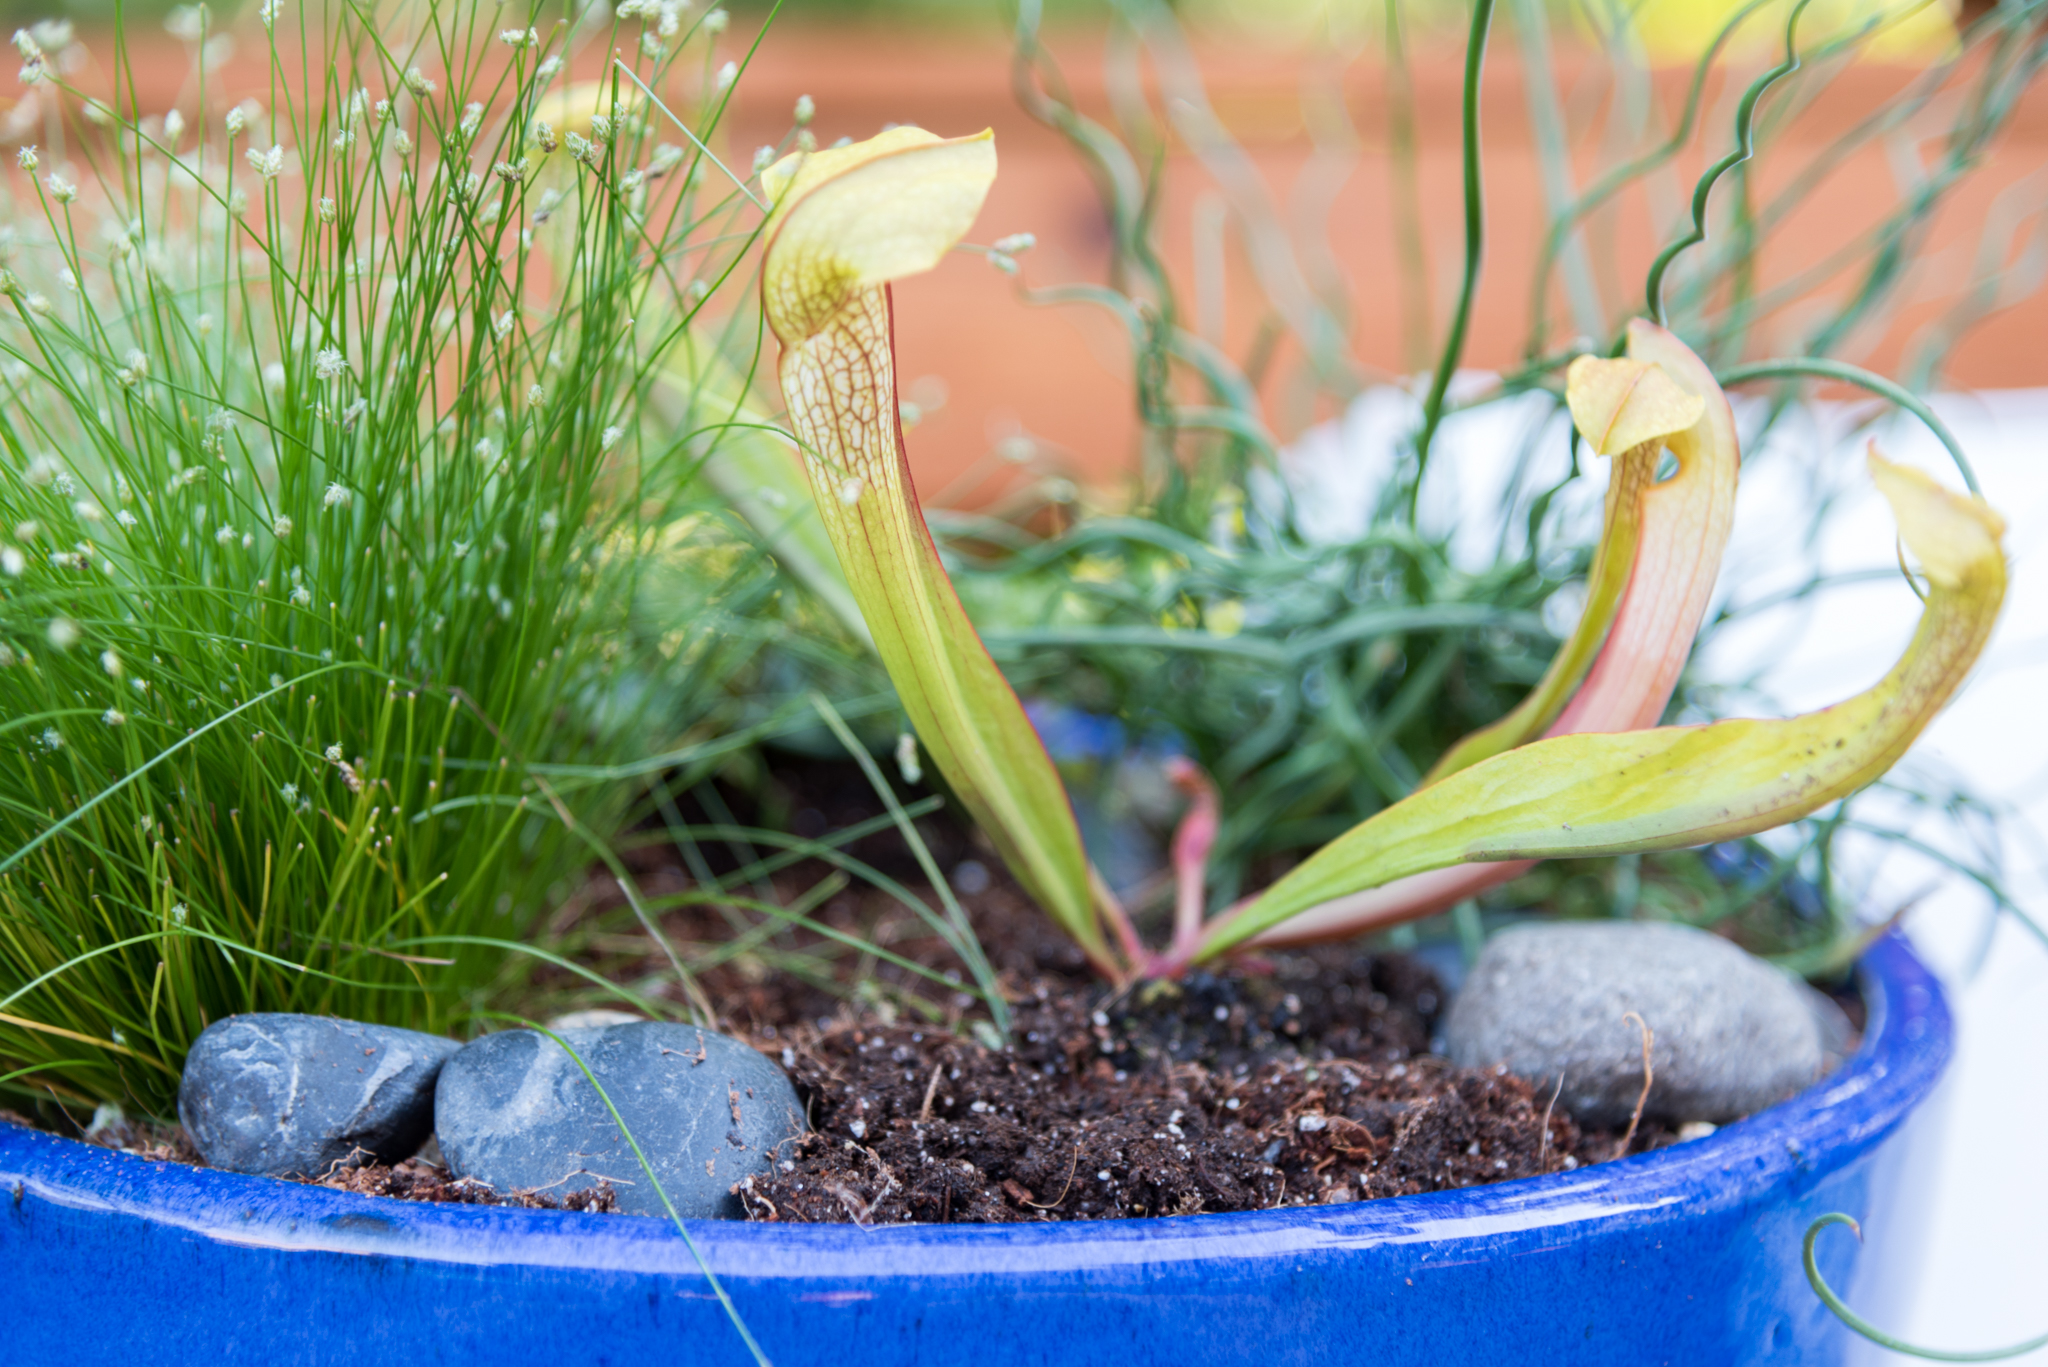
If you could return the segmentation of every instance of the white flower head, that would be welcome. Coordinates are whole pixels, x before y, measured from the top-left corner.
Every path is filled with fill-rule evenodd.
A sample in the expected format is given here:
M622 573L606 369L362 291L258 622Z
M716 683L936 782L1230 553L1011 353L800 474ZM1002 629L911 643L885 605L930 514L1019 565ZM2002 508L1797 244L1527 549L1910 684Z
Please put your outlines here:
M20 148L17 153L17 163L21 170L34 171L39 166L39 159L35 145L28 145Z
M705 32L714 36L725 32L729 26L730 18L728 12L723 9L714 9L706 14L701 22Z
M545 392L542 386L536 384L531 386L527 394L527 401L530 406L541 406L545 401Z
M352 490L338 482L331 482L327 487L323 496L323 509L332 509L338 507L345 509L351 506L353 498Z
M63 746L63 736L54 728L46 728L40 735L39 739L45 750L53 752Z
M245 154L247 162L256 173L267 180L275 179L282 174L284 166L284 150L280 145L274 144L268 151L252 148Z
M594 145L574 131L566 133L566 146L573 160L579 163L589 164L592 160L594 153Z
M231 139L239 135L246 129L247 117L243 109L238 106L229 110L225 116L224 123L227 134Z
M324 756L327 761L333 763L340 763L343 758L343 749L339 743L328 745L324 752Z
M600 451L608 451L615 447L624 434L622 427L615 425L609 425L603 429L600 438Z
M738 77L738 67L736 62L729 60L720 67L716 75L716 89L721 92L730 88L736 81ZM707 25L711 16L706 16Z
M338 215L338 211L336 203L332 198L324 197L318 201L316 208L317 217L321 223L330 225L336 222Z
M163 136L167 146L175 147L185 128L184 116L176 109L171 109L163 116Z
M78 192L75 184L53 172L47 179L48 194L59 203L68 204L76 200Z
M302 584L295 587L289 596L291 601L296 605L303 607L311 606L312 600L312 595L308 587Z
M0 547L0 572L11 578L18 578L25 572L27 564L26 556L19 548L12 546Z
M111 649L101 652L100 661L104 672L113 677L120 677L123 672L123 664L117 652Z
M1024 232L1009 235L997 240L993 245L994 250L1009 256L1018 256L1036 246L1035 234Z
M196 42L203 38L206 26L207 12L204 4L172 6L163 22L165 30L173 36L183 41Z
M46 636L52 646L60 650L68 650L78 641L80 634L79 626L68 617L60 615L52 618L46 630Z
M437 88L436 83L415 66L407 70L403 78L403 82L407 89L416 96L425 96L433 94Z
M323 348L316 353L315 362L315 374L320 380L331 380L339 378L348 373L348 365L344 354L339 348Z
M484 113L484 105L473 102L465 106L461 119L458 125L458 130L465 139L473 137L480 129Z
M262 369L262 380L265 387L273 392L281 391L285 385L287 376L285 368L281 362L269 362Z
M300 791L295 783L284 783L280 789L280 794L288 805L297 803L300 798Z
M139 520L133 512L123 508L116 513L116 520L122 527L131 529L139 525Z
M276 21L281 12L282 0L265 0L259 11L259 16L266 30L274 30Z
M103 724L111 728L124 725L127 719L125 715L118 710L110 708L102 712L101 719Z
M233 526L225 523L216 530L215 537L216 543L224 548L230 546L238 539L238 535Z
M758 174L774 164L778 158L776 150L773 146L764 145L759 147L753 157L752 167L753 173Z
M540 82L545 83L549 81L563 69L563 62L560 56L552 55L542 61L536 70L536 77Z
M292 533L294 526L292 518L287 515L279 515L274 520L272 526L274 535L280 539L289 537Z
M799 127L809 125L815 117L816 107L813 99L808 93L799 97L795 104L794 111L794 121Z

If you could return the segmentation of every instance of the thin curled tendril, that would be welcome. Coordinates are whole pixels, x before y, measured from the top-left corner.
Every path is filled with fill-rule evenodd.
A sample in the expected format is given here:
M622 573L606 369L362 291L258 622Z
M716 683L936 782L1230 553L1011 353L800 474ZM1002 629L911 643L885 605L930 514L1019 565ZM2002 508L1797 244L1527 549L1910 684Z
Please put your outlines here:
M1827 358L1783 358L1734 367L1716 377L1725 388L1761 379L1807 376L1832 379L1858 386L1885 399L1919 419L1944 446L1970 493L1982 498L1982 490L1972 466L1954 434L1921 398L1892 380L1848 363Z
M1415 444L1417 466L1415 482L1409 497L1409 515L1412 524L1433 439L1441 419L1448 387L1462 355L1470 322L1484 252L1484 208L1479 119L1480 84L1495 0L1474 0L1472 24L1467 46L1462 95L1462 166L1465 255L1461 287L1457 306L1425 400L1423 420Z
M1770 0L1749 0L1722 25L1696 64L1678 123L1671 137L1662 146L1612 170L1558 213L1548 227L1540 254L1531 306L1531 356L1548 331L1548 282L1568 236L1584 218L1627 185L1675 157L1691 139L1707 79L1719 55L1736 30Z
M1787 21L1785 57L1779 64L1764 72L1744 93L1734 118L1737 147L1718 161L1697 181L1691 203L1692 226L1688 232L1665 248L1652 263L1646 283L1646 301L1649 314L1659 325L1668 325L1663 298L1664 277L1673 260L1686 249L1707 240L1706 215L1711 189L1728 170L1749 160L1754 154L1754 117L1758 102L1771 85L1800 68L1801 62L1796 45L1797 23L1811 0L1798 0Z
M1833 1211L1818 1218L1808 1229L1804 1237L1803 1262L1808 1281L1820 1299L1844 1324L1859 1335L1892 1351L1929 1360L1948 1362L1987 1362L2014 1358L2048 1345L2048 1334L2004 1348L1970 1351L1952 1351L1923 1348L1908 1344L1876 1328L1852 1311L1827 1284L1817 1268L1814 1245L1820 1232L1829 1225L1845 1225L1861 1239L1861 1228L1851 1216Z

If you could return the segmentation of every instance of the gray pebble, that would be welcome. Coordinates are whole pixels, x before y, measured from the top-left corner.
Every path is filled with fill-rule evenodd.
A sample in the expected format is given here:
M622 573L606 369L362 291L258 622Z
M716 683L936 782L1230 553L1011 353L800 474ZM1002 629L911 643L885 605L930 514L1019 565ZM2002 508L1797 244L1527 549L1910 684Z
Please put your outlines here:
M442 1064L460 1048L456 1042L418 1032L324 1017L282 1013L254 1013L224 1018L204 1030L187 1054L178 1100L180 1120L207 1164L230 1171L277 1176L319 1177L340 1164L371 1160L393 1164L413 1155L431 1133L435 1084Z
M557 1031L600 1082L676 1209L683 1218L732 1218L743 1212L731 1189L745 1177L768 1170L776 1146L805 1132L803 1109L789 1080L773 1062L744 1044L696 1026L640 1021L601 1028ZM464 1048L443 1071L436 1091L436 1132L451 1173L483 1181L501 1192L540 1191L559 1196L609 1181L622 1212L663 1217L667 1211L603 1100L568 1053L535 1031L515 1030L485 1037Z
M1654 1082L1645 1109L1646 1119L1722 1124L1781 1101L1812 1083L1823 1072L1825 1038L1805 985L1717 935L1673 923L1557 922L1515 926L1494 936L1484 948L1449 1011L1442 1031L1447 1056L1464 1067L1502 1064L1549 1096L1563 1074L1559 1103L1585 1126L1625 1126L1643 1089L1642 1035L1626 1013L1637 1012L1651 1029Z
M637 1014L606 1008L591 1008L562 1014L545 1021L546 1028L557 1033L571 1029L601 1029L616 1025L636 1023L648 1018Z

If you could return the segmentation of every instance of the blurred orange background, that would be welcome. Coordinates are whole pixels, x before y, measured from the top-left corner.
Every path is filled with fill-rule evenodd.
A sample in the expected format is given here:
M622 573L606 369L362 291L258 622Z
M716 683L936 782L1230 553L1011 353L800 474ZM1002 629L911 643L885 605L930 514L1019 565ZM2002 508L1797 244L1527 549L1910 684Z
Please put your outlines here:
M726 142L735 164L787 135L798 96L813 97L819 141L869 136L888 123L916 123L948 135L995 129L1002 171L974 235L979 243L1031 231L1039 245L1022 259L1024 285L1104 281L1110 241L1104 212L1082 161L1012 98L1008 36L994 25L914 29L781 23L767 36L741 83ZM985 260L965 252L896 289L900 372L914 398L945 398L908 437L921 486L935 503L983 503L1016 477L989 454L1006 436L1028 435L1076 480L1110 487L1135 467L1137 431L1129 346L1120 322L1089 305L1035 306ZM1368 381L1416 369L1402 333L1386 73L1373 57L1324 67L1293 54L1210 40L1196 51L1216 116L1250 156L1283 218L1322 242L1351 299L1351 349ZM2036 87L1919 241L1920 269L1874 333L1857 334L1835 354L1895 375L1934 323L1972 287L1986 226L2025 225L2048 197L2048 92ZM1511 43L1496 41L1482 91L1488 246L1466 365L1499 369L1520 360L1530 316L1530 283L1546 212L1522 65ZM1417 167L1428 260L1425 283L1439 334L1453 302L1462 256L1458 45L1438 41L1414 58ZM1836 253L1902 201L1902 158L1931 167L1940 146L1870 140L1829 170L1826 184L1770 235L1761 283L1784 280ZM1632 190L1611 222L1587 240L1608 308L1639 308L1642 274L1680 215L1694 176L1729 145L1729 106L1762 63L1749 59L1715 74L1692 147L1677 160L1662 203ZM1920 67L1864 61L1846 69L1784 129L1754 170L1760 200L1810 172L1808 163L1921 74ZM2035 292L1981 321L1947 356L1939 378L1953 387L2000 388L2048 385L2048 295ZM1216 183L1185 145L1173 142L1157 223L1190 322L1196 219ZM1228 267L1220 323L1224 347L1243 358L1267 314L1234 222L1224 233ZM1790 308L1761 320L1749 346L1752 356L1793 352L1822 305L1845 296L1861 273L1853 267L1829 277ZM1102 35L1080 29L1047 37L1084 112L1109 122ZM1319 79L1343 98L1352 144L1305 178L1317 149L1304 113L1303 90ZM184 50L165 40L164 61L137 60L140 108L161 110L177 97L187 68ZM1283 439L1328 413L1286 392L1278 380L1266 384L1267 419ZM1585 53L1558 52L1555 81L1569 101L1598 86ZM1651 81L1669 128L1683 99L1689 70L1670 69ZM261 67L239 56L215 79L261 92ZM1590 146L1574 158L1581 189L1614 157ZM1561 291L1552 290L1550 346L1573 334ZM753 35L736 23L720 54L742 57ZM1327 206L1298 207L1304 188L1327 186ZM1274 374L1297 369L1302 356L1283 345Z

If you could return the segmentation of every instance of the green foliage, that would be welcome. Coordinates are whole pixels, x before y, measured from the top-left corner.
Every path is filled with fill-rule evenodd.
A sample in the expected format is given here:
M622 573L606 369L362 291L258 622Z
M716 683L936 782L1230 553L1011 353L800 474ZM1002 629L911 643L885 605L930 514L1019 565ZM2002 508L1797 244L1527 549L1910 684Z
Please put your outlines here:
M1028 0L1017 19L1016 86L1026 109L1069 141L1103 193L1113 252L1107 284L1025 290L1032 303L1101 307L1123 322L1134 356L1145 465L1128 515L1088 518L1043 541L966 516L943 521L963 562L958 582L997 657L1039 694L1120 719L1137 735L1174 735L1218 778L1225 823L1212 857L1211 909L1220 909L1318 845L1409 793L1448 743L1508 711L1538 679L1558 640L1545 611L1587 574L1587 523L1572 484L1588 467L1579 454L1562 482L1546 477L1532 422L1486 529L1501 548L1491 564L1458 563L1447 535L1415 520L1424 462L1412 441L1381 491L1371 527L1340 545L1310 536L1278 490L1272 462L1289 425L1349 401L1367 380L1344 340L1364 311L1401 308L1400 328L1445 378L1462 362L1462 339L1411 285L1453 263L1423 260L1413 183L1412 98L1400 37L1402 6L1389 6L1385 50L1397 237L1415 257L1371 305L1351 297L1318 240L1325 224L1290 221L1210 107L1200 72L1169 8L1149 0L1112 0L1107 77L1116 123L1099 123L1073 106ZM1868 386L1926 416L1910 392L1827 357L1887 326L1923 263L1912 247L2011 116L2042 62L2037 3L1996 8L1869 119L1815 157L1787 136L1793 123L1881 34L1882 21L1804 39L1783 6L1744 6L1697 62L1684 105L1662 124L1628 10L1593 12L1607 100L1562 105L1537 4L1516 7L1534 131L1550 200L1522 367L1447 412L1538 391L1561 401L1563 364L1581 350L1617 350L1624 321L1642 308L1643 287L1588 266L1589 233L1607 232L1630 195L1670 207L1658 289L1672 324L1731 380L1816 375ZM1839 969L1862 935L1833 847L1848 832L1903 840L1905 824L1851 816L1854 798L1747 850L1742 859L1774 870L1746 895L1681 900L1690 915L1749 918L1759 898L1776 906L1778 921L1745 923L1744 938L1814 972ZM1263 327L1245 355L1228 355L1194 324L1224 283L1196 271L1193 307L1155 248L1168 150L1186 149L1221 188L1266 300ZM1909 133L1941 151L1874 226L1815 268L1763 287L1760 261L1775 228L1828 190L1828 170L1875 139ZM2009 214L1987 225L1979 279L1922 340L1907 383L1924 387L1969 324L2035 283ZM1578 909L1654 910L1636 895L1653 870L1697 871L1696 861L1664 855L1576 866ZM1745 22L1795 44L1796 55L1709 103L1709 73L1729 35ZM1731 699L1686 676L1668 715L1701 721ZM1764 328L1797 336L1800 360L1737 366ZM1693 147L1720 161L1690 201L1671 164ZM1522 907L1565 886L1540 869L1489 900ZM1818 882L1825 914L1799 915L1772 893L1791 878ZM1743 432L1750 451L1761 448L1794 394L1789 388ZM2003 905L1994 846L1962 863ZM1561 351L1548 304L1561 291L1580 337ZM1811 157L1765 198L1754 169ZM1477 148L1467 142L1468 227L1478 218ZM1701 638L1747 609L1739 591ZM1590 171L1571 152L1598 144L1602 159ZM1889 783L1886 802L1916 796ZM1800 596L1826 592L1816 575Z
M233 1011L305 1009L447 1031L480 1006L507 953L625 817L638 786L670 767L696 775L732 744L711 739L728 724L761 718L732 682L791 609L775 571L692 478L717 425L716 399L663 384L661 417L643 415L662 369L749 242L754 217L739 191L624 101L608 127L549 92L562 81L549 43L507 44L467 6L287 14L269 39L274 109L201 107L178 121L57 91L37 170L13 181L0 360L9 414L0 437L0 1073L17 1089L166 1109L188 1040ZM694 68L708 47L693 29L637 58L651 83ZM710 133L726 94L707 69L674 99ZM603 27L568 37L609 51L627 40Z

